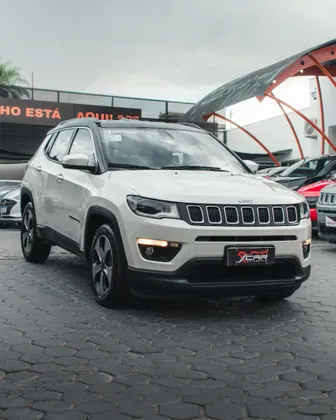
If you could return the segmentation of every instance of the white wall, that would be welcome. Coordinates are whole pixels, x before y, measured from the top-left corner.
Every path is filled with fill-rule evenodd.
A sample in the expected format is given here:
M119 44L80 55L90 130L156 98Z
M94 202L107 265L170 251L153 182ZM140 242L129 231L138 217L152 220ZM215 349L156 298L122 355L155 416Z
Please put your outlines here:
M295 159L300 157L298 149L291 130L284 116L276 117L248 125L244 127L254 135L272 152L288 149L292 149L292 153L288 155L288 159ZM253 153L265 153L261 147L245 133L239 129L233 129L228 131L227 136L227 143L230 148L238 152ZM297 133L305 156L312 156L320 154L320 140L308 138L304 137L304 120L299 116L292 112L287 112ZM316 117L316 111L314 102L311 107L299 110L309 118Z

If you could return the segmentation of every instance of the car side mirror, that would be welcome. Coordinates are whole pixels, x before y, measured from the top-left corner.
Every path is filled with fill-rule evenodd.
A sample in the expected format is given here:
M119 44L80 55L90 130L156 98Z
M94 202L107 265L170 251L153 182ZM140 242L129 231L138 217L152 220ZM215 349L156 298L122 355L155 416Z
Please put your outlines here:
M336 171L334 170L335 171L331 171L329 179L332 180L336 180Z
M249 160L245 160L242 162L244 162L246 166L248 166L250 170L254 173L256 173L259 168L259 164L253 161Z
M89 157L87 155L83 154L69 154L71 155L66 155L62 161L62 166L67 169L87 170L88 171L93 172L96 170L96 166L90 163Z

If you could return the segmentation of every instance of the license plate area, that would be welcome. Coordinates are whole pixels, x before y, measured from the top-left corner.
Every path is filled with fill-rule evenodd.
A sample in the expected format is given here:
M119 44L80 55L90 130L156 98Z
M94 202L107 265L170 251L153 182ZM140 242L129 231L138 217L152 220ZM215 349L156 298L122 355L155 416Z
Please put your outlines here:
M240 267L257 266L274 265L275 261L275 248L273 245L257 246L250 246L252 245L242 246L241 245L237 247L231 246L226 246L224 252L224 260L226 265L232 267Z
M7 212L7 207L5 206L0 206L0 214L6 214Z

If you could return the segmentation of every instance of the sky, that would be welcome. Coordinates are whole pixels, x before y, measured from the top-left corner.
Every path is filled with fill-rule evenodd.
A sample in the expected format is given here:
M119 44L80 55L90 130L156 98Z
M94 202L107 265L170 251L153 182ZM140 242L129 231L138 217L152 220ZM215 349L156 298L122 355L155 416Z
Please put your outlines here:
M192 102L196 102L215 88L240 76L289 56L305 49L336 37L336 0L210 0L130 0L126 1L108 0L0 0L1 21L0 30L0 55L2 62L11 61L20 67L25 78L29 80L34 72L34 87ZM266 100L262 106L255 99L236 106L231 111L235 121L246 124L279 113L278 108ZM304 78L288 81L279 87L277 95L300 109L309 105L308 81Z

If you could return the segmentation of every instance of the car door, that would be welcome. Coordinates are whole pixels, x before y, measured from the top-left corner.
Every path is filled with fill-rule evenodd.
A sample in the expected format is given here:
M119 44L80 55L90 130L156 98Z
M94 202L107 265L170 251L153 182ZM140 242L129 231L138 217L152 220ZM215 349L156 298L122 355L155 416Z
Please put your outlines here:
M63 158L67 155L75 129L70 128L59 131L50 149L47 154L48 160L48 167L46 184L44 209L45 215L45 223L43 225L51 229L51 235L55 232L65 235L65 231L62 225L65 213L63 191L62 186L64 179L62 163Z
M90 190L91 178L96 176L86 170L69 169L63 168L62 172L64 179L59 185L62 192L62 206L63 210L61 223L65 236L71 240L75 245L79 245L81 233L83 228L82 224L84 219L83 214L86 202L90 194ZM95 152L92 131L88 128L85 127L77 129L70 147L69 154L83 154L87 155L92 165L94 165L96 160L95 156Z

